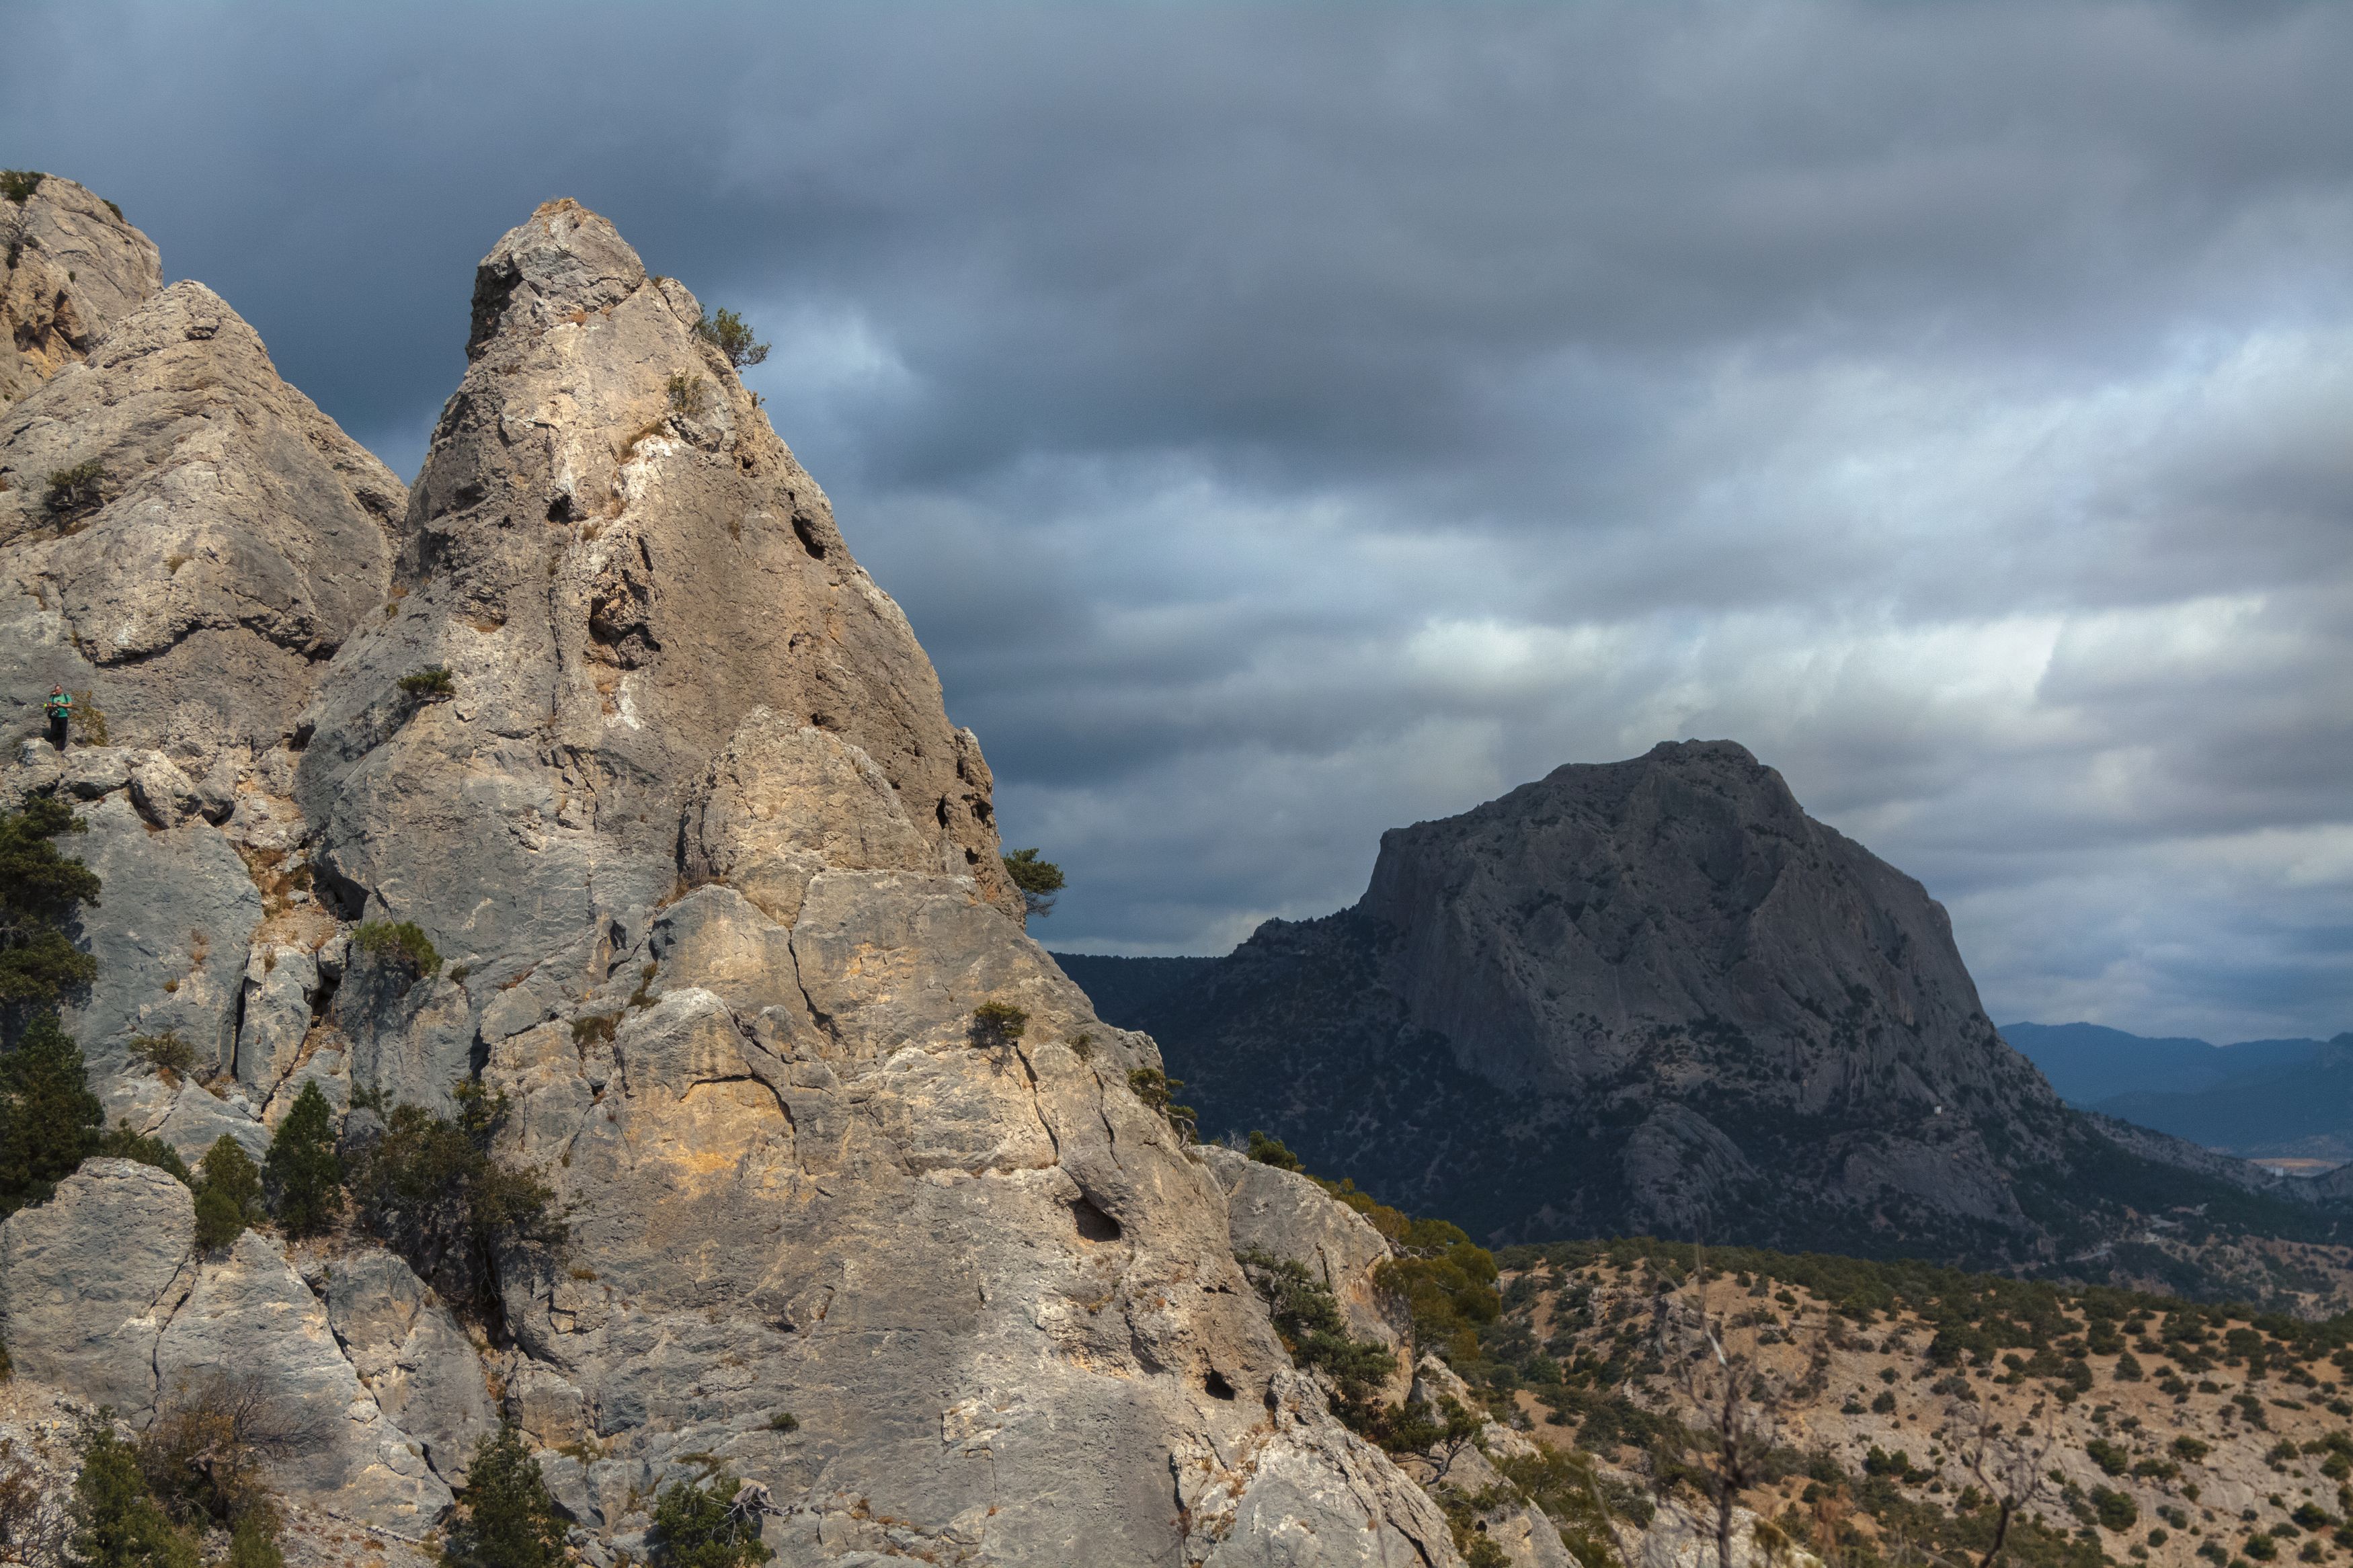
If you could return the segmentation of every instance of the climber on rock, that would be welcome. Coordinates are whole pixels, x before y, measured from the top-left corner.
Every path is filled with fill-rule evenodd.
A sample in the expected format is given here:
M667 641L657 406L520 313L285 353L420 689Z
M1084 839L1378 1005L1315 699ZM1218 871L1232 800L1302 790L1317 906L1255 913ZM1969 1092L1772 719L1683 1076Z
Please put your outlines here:
M60 687L54 686L44 705L53 747L61 752L66 748L72 698Z

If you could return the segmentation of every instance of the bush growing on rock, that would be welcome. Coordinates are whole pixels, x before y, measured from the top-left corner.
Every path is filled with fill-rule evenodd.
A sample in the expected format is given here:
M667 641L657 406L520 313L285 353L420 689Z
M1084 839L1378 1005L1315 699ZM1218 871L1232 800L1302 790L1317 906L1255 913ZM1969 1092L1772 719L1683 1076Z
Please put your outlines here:
M109 477L100 461L94 458L47 474L43 505L53 520L63 527L104 505L104 488Z
M760 1541L758 1511L735 1507L743 1485L722 1468L711 1477L706 1487L681 1481L661 1490L657 1500L649 1539L655 1568L749 1568L769 1561L774 1552Z
M260 1173L234 1137L223 1133L201 1158L195 1184L195 1240L199 1248L209 1252L224 1249L262 1215Z
M448 1568L554 1568L564 1561L565 1527L537 1465L514 1425L508 1423L479 1443L468 1472L463 1514L447 1526L442 1560Z
M972 1030L975 1044L988 1047L1003 1047L1019 1040L1025 1033L1029 1016L1026 1011L1011 1004L992 1000L980 1005L974 1010Z
M137 1440L134 1456L150 1493L177 1525L227 1528L247 1539L244 1562L261 1563L276 1552L282 1521L265 1479L266 1464L318 1440L321 1422L271 1397L259 1379L248 1374L214 1373L179 1381L160 1403L153 1420ZM233 1541L231 1561L239 1562Z
M95 959L76 950L63 930L80 904L98 904L100 880L78 859L61 856L53 841L62 834L84 832L85 826L66 805L49 796L34 796L19 811L0 815L0 1004L52 1005L66 992L89 984L96 973Z
M42 1201L98 1147L103 1122L103 1107L87 1087L83 1055L51 1011L37 1014L15 1047L0 1058L0 1215Z
M1065 887L1065 877L1057 864L1039 859L1039 849L1031 847L1008 852L1001 858L1007 873L1022 895L1026 915L1042 917L1050 914L1057 896Z
M342 1210L344 1175L337 1150L331 1107L315 1079L307 1083L275 1134L263 1163L263 1181L272 1212L288 1236L299 1237L319 1234L329 1227Z
M127 1050L132 1058L171 1082L176 1082L178 1076L194 1068L195 1050L174 1031L168 1030L160 1034L133 1036L128 1042Z
M403 969L412 980L438 973L443 960L423 930L413 921L366 921L357 926L353 939L362 951L380 963Z
M1129 1087L1147 1108L1161 1115L1185 1142L1198 1142L1198 1114L1192 1108L1173 1102L1173 1092L1183 1086L1183 1080L1172 1079L1159 1068L1138 1068L1129 1073Z
M509 1109L505 1095L488 1095L478 1083L465 1082L454 1090L460 1111L454 1121L410 1103L395 1106L386 1116L385 1131L353 1173L349 1187L360 1218L449 1303L487 1323L498 1321L498 1259L512 1248L555 1248L567 1237L567 1226L552 1211L554 1194L533 1173L506 1165L491 1155L491 1144Z
M138 1133L125 1118L101 1138L93 1152L94 1156L126 1159L164 1171L185 1185L194 1186L195 1176L174 1149L161 1140Z
M74 1487L73 1533L68 1560L78 1568L198 1568L200 1558L195 1543L173 1523L151 1494L133 1448L105 1427L99 1427L85 1442Z
M717 347L732 366L738 370L765 362L771 345L755 342L754 331L733 311L723 309L713 313L706 310L693 330L698 336Z
M1293 1173L1302 1171L1302 1163L1281 1141L1259 1130L1252 1129L1248 1135L1247 1157L1252 1161Z
M402 677L397 681L398 688L404 695L421 702L444 699L454 695L454 682L450 672L444 666L429 666Z
M1237 1254L1238 1262L1267 1306L1271 1321L1295 1364L1324 1373L1345 1404L1357 1405L1367 1400L1396 1369L1396 1352L1377 1342L1355 1340L1348 1332L1333 1291L1296 1261L1254 1248Z
M43 173L33 170L0 170L0 195L14 205L22 205L37 192L39 185L47 176Z

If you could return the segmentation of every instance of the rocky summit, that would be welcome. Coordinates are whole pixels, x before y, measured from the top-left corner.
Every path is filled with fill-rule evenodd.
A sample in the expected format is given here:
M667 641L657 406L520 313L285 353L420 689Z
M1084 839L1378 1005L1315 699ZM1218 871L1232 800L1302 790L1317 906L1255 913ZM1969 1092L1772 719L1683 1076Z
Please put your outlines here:
M257 334L201 284L161 288L153 246L77 185L44 178L10 208L9 375L0 413L0 715L11 727L5 803L59 797L87 826L65 845L103 879L74 931L97 976L64 1010L108 1119L194 1160L226 1134L259 1157L302 1089L317 1085L353 1149L424 1116L497 1104L496 1159L549 1188L565 1239L501 1250L480 1300L448 1300L351 1222L299 1243L264 1227L206 1247L185 1184L151 1163L98 1157L0 1226L0 1331L20 1383L142 1425L195 1379L234 1374L298 1421L269 1468L294 1519L366 1531L396 1557L451 1521L484 1435L515 1423L585 1562L640 1559L661 1489L725 1470L767 1489L764 1530L781 1563L1456 1563L1451 1522L1412 1479L1328 1413L1324 1384L1295 1367L1235 1251L1296 1260L1379 1342L1405 1349L1370 1283L1388 1243L1314 1184L1191 1147L1147 1091L1161 1060L1150 1037L1110 1026L1027 932L992 824L990 773L899 609L854 561L824 494L770 428L681 282L653 277L607 221L568 200L546 204L491 247L477 274L464 373L408 489L277 374ZM39 703L54 685L77 697L70 742L50 745ZM158 1068L151 1042L169 1034L195 1058Z
M1612 764L1567 766L1461 816L1386 833L1367 891L1355 907L1315 921L1270 921L1230 956L1217 960L1062 959L1113 1018L1155 1034L1211 1131L1261 1127L1280 1134L1315 1168L1506 1241L1632 1232L2002 1263L2045 1261L2098 1242L2143 1214L2216 1196L2258 1204L2288 1233L2328 1227L2266 1175L2136 1130L2116 1134L2067 1109L1986 1017L1943 910L1916 881L1804 813L1779 775L1732 742L1692 742Z

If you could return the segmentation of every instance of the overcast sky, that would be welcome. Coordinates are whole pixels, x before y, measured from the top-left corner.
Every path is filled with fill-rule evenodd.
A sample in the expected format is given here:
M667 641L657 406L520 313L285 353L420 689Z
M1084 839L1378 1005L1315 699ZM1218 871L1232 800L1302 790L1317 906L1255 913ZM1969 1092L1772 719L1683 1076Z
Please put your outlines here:
M852 547L908 614L996 768L1008 843L1041 846L1072 880L1041 937L1093 952L1219 952L1269 915L1314 916L1356 900L1385 827L1461 811L1565 762L1616 760L1678 737L1736 738L1782 771L1809 809L1923 879L1946 904L1993 1015L2230 1038L2353 1029L2353 6L2004 5L996 5L275 7L11 4L0 64L0 163L70 174L113 199L162 246L167 276L202 278L258 326L284 374L407 477L460 370L473 262L543 198L569 195L612 216L653 268L752 319L776 353L746 378L834 501Z

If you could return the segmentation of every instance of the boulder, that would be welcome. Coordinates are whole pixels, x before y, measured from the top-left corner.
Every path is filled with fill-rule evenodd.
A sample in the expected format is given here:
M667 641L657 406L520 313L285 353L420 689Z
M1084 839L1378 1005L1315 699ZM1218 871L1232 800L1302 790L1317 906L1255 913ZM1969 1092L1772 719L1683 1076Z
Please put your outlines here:
M235 1048L235 1076L257 1099L266 1099L294 1068L312 1022L312 1001L321 984L317 963L306 948L278 943L257 944L247 962L240 1021Z
M248 1230L220 1259L208 1263L153 1349L158 1403L167 1405L227 1395L255 1399L286 1447L270 1466L270 1483L291 1498L416 1538L438 1522L451 1503L449 1489L427 1466L421 1445L386 1417L340 1347L325 1309L269 1239Z
M401 1259L378 1247L341 1253L322 1266L329 1321L346 1354L385 1415L424 1445L427 1460L446 1483L460 1487L477 1443L496 1430L497 1417L488 1394L483 1365L472 1343L438 1298Z
M155 1352L164 1324L191 1287L194 1202L187 1187L149 1165L116 1159L92 1159L60 1184L49 1202L20 1210L0 1225L0 1339L17 1374L64 1386L85 1399L129 1413L149 1408L156 1391Z

